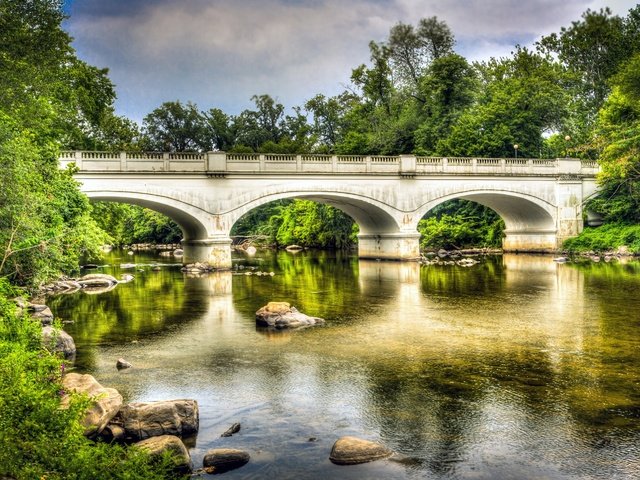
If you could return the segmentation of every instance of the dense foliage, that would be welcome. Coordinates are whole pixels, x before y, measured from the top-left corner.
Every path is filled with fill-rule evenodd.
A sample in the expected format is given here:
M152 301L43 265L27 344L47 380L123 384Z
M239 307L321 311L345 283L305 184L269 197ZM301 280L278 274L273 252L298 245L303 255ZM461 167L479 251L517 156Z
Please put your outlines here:
M502 244L502 233L504 229L504 222L494 211L477 203L464 200L452 200L437 206L420 221L418 229L422 236L421 241L421 248L427 250L435 250L440 248L451 249L458 249L471 247L494 248L500 248Z
M91 209L85 196L81 195L70 173L59 170L57 157L60 148L119 147L126 143L118 140L120 127L131 123L114 115L112 104L115 97L113 86L104 71L88 65L78 59L70 45L71 39L61 27L62 17L61 2L52 0L1 0L0 5L0 137L0 275L20 284L34 286L63 271L73 271L77 266L80 255L94 253L103 240L103 234L89 215Z

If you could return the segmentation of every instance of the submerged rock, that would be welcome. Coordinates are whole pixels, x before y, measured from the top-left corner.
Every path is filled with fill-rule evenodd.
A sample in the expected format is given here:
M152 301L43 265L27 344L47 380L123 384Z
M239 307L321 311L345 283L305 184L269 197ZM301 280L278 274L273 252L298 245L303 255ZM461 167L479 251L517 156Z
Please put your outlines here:
M241 467L250 461L250 456L247 452L235 449L211 449L205 455L203 461L203 466L207 473L221 473Z
M269 327L279 329L304 327L324 323L324 319L317 317L312 317L298 311L295 307L291 307L288 302L270 302L265 306L261 307L256 313L256 322L258 326Z
M342 465L354 465L373 461L391 456L393 452L381 444L349 436L345 436L337 440L334 444L330 454L330 461L335 464Z
M213 266L207 263L203 263L197 262L197 263L185 265L181 270L181 271L189 273L205 273L214 271L215 269Z
M112 388L103 387L93 376L86 374L69 373L63 377L62 383L66 391L72 391L88 395L92 401L90 408L87 411L83 420L83 425L85 428L85 436L93 436L98 435L118 412L123 403L123 399L119 392ZM65 396L62 403L64 406L68 405L69 397Z
M181 473L187 473L191 472L191 458L187 449L181 439L173 435L162 435L145 439L134 444L145 451L152 457L161 458L166 452L170 453L175 470Z

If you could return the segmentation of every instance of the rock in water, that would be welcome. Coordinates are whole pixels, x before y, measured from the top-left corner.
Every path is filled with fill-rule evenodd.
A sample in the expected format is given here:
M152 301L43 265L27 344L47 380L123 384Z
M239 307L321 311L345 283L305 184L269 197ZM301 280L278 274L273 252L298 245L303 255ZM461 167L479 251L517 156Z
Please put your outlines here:
M365 440L349 436L345 436L337 440L334 444L330 454L330 461L335 464L342 465L351 465L365 463L388 457L394 453L391 450L378 443Z
M324 319L317 317L312 317L298 311L295 307L291 307L288 302L270 302L265 306L261 307L256 313L256 322L258 326L277 328L275 329L296 328L314 325L324 323Z
M228 429L222 435L221 433L221 437L230 437L234 434L239 432L241 428L241 424L239 423L235 423Z
M130 368L132 367L132 364L122 358L119 358L116 363L116 367L118 370Z
M117 414L123 402L123 398L118 391L112 388L106 388L97 382L93 376L86 374L69 373L64 376L62 382L65 390L79 393L83 393L89 396L92 401L91 406L86 413L82 423L85 428L84 436L94 436L100 433L114 416ZM63 406L68 405L69 397L65 396L62 401Z
M167 435L187 436L197 433L199 426L199 413L197 401L193 400L172 400L168 401L130 403L121 408L117 418L119 424L123 425L128 439L140 440L154 436Z
M54 317L49 307L45 305L33 304L29 304L28 311L31 312L30 315L34 320L40 321L43 326L52 325Z
M110 275L106 274L89 274L79 278L78 283L83 287L105 287L113 285L118 283L118 280L114 277Z
M163 436L152 437L135 443L136 446L146 451L152 457L162 457L165 452L169 452L173 462L175 470L181 473L189 473L191 470L191 459L188 451L181 439L176 436L170 435L161 435Z
M221 473L241 467L250 461L250 456L248 452L234 449L211 449L205 455L203 461L203 466L208 473Z

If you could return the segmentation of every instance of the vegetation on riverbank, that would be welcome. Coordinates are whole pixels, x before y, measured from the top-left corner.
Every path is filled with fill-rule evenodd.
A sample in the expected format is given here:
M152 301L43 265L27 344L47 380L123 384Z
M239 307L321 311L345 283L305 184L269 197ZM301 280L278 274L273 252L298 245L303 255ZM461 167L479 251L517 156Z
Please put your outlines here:
M66 365L62 359L43 348L41 337L41 325L27 317L16 315L16 306L9 298L20 293L4 279L0 279L0 477L5 476L18 480L47 479L162 479L176 478L167 463L153 464L148 455L137 449L91 441L84 436L84 428L80 422L88 405L87 400L76 395L67 409L60 408L61 397L65 392L60 381Z
M173 478L163 465L151 465L148 455L138 450L91 441L85 438L80 424L87 402L77 397L66 410L60 408L62 389L60 381L64 363L42 347L42 328L40 323L16 314L15 304L8 299L19 293L11 284L17 284L32 289L61 273L77 270L80 256L95 253L106 237L91 216L91 206L72 178L72 172L59 170L58 155L60 147L87 148L120 146L118 129L129 122L113 114L114 90L104 71L88 65L77 58L68 35L60 26L63 19L61 2L53 0L1 0L0 6L0 476L20 480L45 479Z

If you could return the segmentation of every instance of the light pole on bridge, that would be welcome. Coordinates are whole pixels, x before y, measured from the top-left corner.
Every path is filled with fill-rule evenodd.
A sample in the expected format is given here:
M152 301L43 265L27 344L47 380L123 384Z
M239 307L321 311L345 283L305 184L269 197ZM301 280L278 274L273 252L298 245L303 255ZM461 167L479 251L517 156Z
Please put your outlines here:
M565 142L565 158L569 157L568 156L568 151L569 143L571 139L571 137L570 135L566 135L564 138Z
M516 160L518 157L518 151L519 145L517 144L515 144L513 145L514 149L514 153Z

